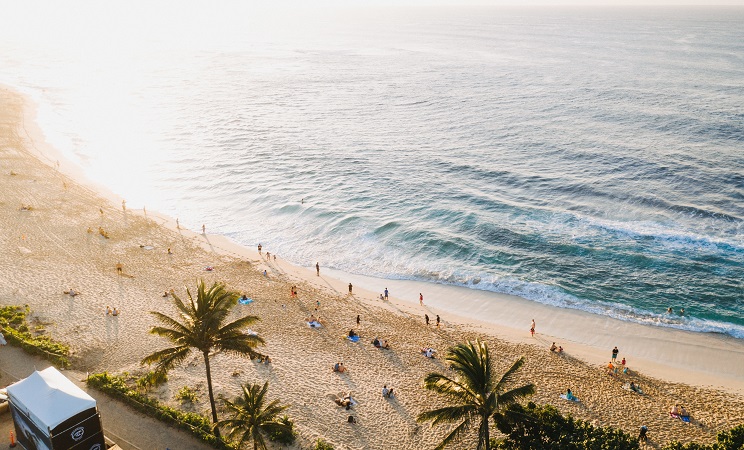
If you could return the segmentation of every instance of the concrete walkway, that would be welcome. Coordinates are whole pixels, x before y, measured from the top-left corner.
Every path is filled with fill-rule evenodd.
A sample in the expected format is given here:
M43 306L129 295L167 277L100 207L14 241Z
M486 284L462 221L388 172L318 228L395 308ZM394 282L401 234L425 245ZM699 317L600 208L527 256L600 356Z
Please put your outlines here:
M95 399L101 415L105 436L116 443L124 450L209 450L213 448L188 434L135 411L123 403L108 397L100 392L86 388L84 381L87 374L68 370L61 372ZM8 345L0 347L0 387L4 387L30 375L35 370L42 370L50 366L50 362L28 355L19 348ZM10 413L0 414L0 448L7 448L10 443L10 432L13 426Z

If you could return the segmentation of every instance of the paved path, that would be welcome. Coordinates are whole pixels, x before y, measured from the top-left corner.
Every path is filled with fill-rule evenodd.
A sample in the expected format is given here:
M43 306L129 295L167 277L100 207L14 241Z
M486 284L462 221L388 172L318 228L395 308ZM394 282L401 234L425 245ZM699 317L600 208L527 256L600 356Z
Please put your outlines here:
M84 382L86 374L73 371L62 371L66 376L90 395L95 398L101 415L105 436L115 442L124 450L200 450L212 450L212 448L184 432L171 427L161 422L143 415L120 402L112 399L97 391L87 389ZM28 355L19 348L9 346L0 346L0 387L4 387L30 375L35 370L42 370L50 366L50 362ZM10 413L0 415L0 448L7 448L10 442L9 433L13 428Z

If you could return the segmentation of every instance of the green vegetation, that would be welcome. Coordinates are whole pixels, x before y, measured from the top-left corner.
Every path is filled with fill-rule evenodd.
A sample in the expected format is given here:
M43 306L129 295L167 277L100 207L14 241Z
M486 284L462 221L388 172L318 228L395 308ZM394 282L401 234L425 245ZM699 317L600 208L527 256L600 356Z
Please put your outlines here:
M639 448L638 440L622 431L611 428L596 427L585 421L573 419L570 415L565 417L554 407L549 405L538 406L530 401L526 407L519 404L511 404L501 412L494 414L497 429L507 436L504 440L491 442L494 448L502 450L534 450L547 448L558 450L630 450Z
M203 356L205 364L208 390L213 422L218 423L217 413L212 384L209 355L212 350L218 350L222 352L242 356L258 356L254 349L258 345L264 342L260 337L242 332L241 329L260 319L254 316L245 316L230 323L224 324L232 308L237 304L238 294L226 290L224 284L214 283L208 290L202 280L198 283L196 300L192 296L191 291L187 289L188 302L184 303L175 293L172 297L182 322L158 312L150 312L163 326L153 326L149 332L169 339L175 346L158 351L144 358L141 364L156 364L156 372L164 373L183 362L193 350L199 351ZM219 429L215 428L215 434L219 436Z
M44 357L56 365L65 368L70 366L69 355L70 357L70 350L69 346L52 340L49 336L45 335L34 336L29 330L29 325L27 321L27 316L31 313L27 305L23 308L18 306L8 306L0 307L0 328L9 343L19 346L28 353ZM35 329L37 333L44 331L43 327L36 326Z
M313 446L313 450L334 450L333 446L322 439L319 438L316 442L314 448Z
M458 345L450 349L445 359L455 375L454 379L440 373L429 373L424 380L424 387L446 397L453 405L421 413L417 418L419 422L430 421L434 424L461 422L444 439L436 448L442 449L459 438L464 432L478 423L478 450L490 448L490 428L489 419L503 407L514 403L518 400L534 392L534 386L529 384L503 392L504 388L513 381L515 375L524 362L523 358L518 359L499 379L495 379L490 355L487 344L478 340Z
M695 443L681 444L677 442L673 442L663 447L663 450L740 450L744 449L744 424L735 427L728 431L723 431L718 434L716 442L710 445L704 445Z
M284 415L284 416L278 419L277 421L287 426L283 428L278 428L274 430L269 433L269 440L283 444L288 445L292 444L296 439L296 433L294 430L294 423L288 416Z
M195 390L187 386L183 386L178 392L175 396L175 399L179 401L182 404L187 402L192 404L198 402L198 396Z
M137 410L162 421L188 431L203 441L218 449L232 450L237 448L214 434L212 424L207 416L195 413L186 413L162 404L156 400L139 391L136 386L129 385L124 377L110 375L105 372L89 376L87 381L88 385L124 402Z
M242 386L242 395L236 398L233 402L225 400L225 406L231 418L218 421L217 426L229 427L229 437L238 439L238 447L242 447L243 444L252 441L255 450L266 450L266 443L263 437L265 435L284 436L284 440L291 438L290 443L295 439L292 430L293 423L285 416L279 420L278 415L288 407L279 405L279 400L274 400L268 403L266 396L269 385L267 381L263 386L256 384L249 384Z
M137 387L145 391L147 391L152 388L160 385L168 381L167 374L160 372L150 371L138 379L137 379L136 383Z

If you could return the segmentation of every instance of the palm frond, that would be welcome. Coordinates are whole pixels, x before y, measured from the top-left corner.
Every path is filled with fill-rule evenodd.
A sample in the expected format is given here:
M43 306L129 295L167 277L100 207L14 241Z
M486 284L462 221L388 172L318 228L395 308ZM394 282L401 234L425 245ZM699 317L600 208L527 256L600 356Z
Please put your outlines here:
M459 439L462 434L470 427L470 420L466 420L451 431L435 449L436 450L442 450L451 443Z
M232 322L227 324L220 327L220 333L227 333L238 332L242 329L260 320L257 316L244 316Z
M420 422L432 421L432 426L442 423L450 423L465 419L470 421L470 417L477 411L474 405L459 405L457 406L448 406L421 413L417 416L416 420Z
M174 330L184 334L188 334L192 332L192 331L188 326L183 324L172 318L162 313L155 311L151 311L150 314L154 316L158 321Z
M535 393L535 387L533 384L530 384L519 387L498 395L498 401L500 405L506 405L517 402L518 400L526 397Z
M496 384L496 389L500 390L504 385L510 382L515 374L523 365L525 361L525 357L521 357L515 361L509 369L507 369Z
M470 389L482 395L491 389L491 361L487 345L478 340L474 342L469 341L466 343L457 345L450 349L446 358L450 366L456 373L460 374L464 384L468 385Z
M141 364L156 364L156 371L162 372L166 372L168 371L186 359L191 351L191 348L187 346L180 346L165 349L154 353L142 359Z
M455 380L450 378L445 375L437 373L429 373L424 380L424 387L448 398L455 401L466 402L476 402L476 393L470 390L470 387L465 385L459 380Z

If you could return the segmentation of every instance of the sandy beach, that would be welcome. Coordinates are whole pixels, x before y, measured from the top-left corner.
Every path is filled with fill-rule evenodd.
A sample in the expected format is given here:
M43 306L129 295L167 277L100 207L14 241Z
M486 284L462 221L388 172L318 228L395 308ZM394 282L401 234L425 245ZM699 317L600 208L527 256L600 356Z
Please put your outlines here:
M174 220L149 211L122 209L120 198L88 183L46 145L33 120L33 105L12 90L0 88L0 252L0 305L28 305L54 338L69 344L74 349L73 366L78 371L139 372L139 360L168 343L147 333L155 323L148 311L175 312L163 293L173 288L181 296L199 280L224 282L230 289L255 299L254 304L236 306L233 315L251 314L262 318L254 329L267 343L258 350L271 356L271 365L220 354L211 358L216 394L230 398L238 394L240 383L270 381L270 395L291 406L287 412L297 425L300 445L305 447L320 436L340 449L433 448L449 429L416 424L415 416L440 404L438 398L422 388L422 378L429 372L446 370L442 359L426 359L418 349L431 346L442 354L454 344L478 337L488 342L501 370L523 355L527 358L519 383L535 383L537 390L531 401L552 404L564 412L597 424L615 426L635 435L642 424L648 426L651 445L658 446L671 440L712 442L716 433L744 422L744 343L736 339L633 324L577 311L543 306L515 297L439 285L375 279L325 269L295 267L280 257L268 260L255 249L242 248L225 238L177 228ZM199 389L200 399L195 411L209 410L202 358L195 353L183 366L170 373L169 383L154 393L175 406L174 395L184 385ZM614 345L627 360L632 374L611 378L604 370ZM347 425L348 412L332 402L334 396L351 391L359 403L352 411L359 423ZM669 418L668 410L675 403L683 404L693 416L692 426ZM557 397L569 387L582 400L579 404L564 402ZM325 327L311 330L304 321L311 314L321 316ZM392 351L377 350L369 341L378 336L391 343ZM392 386L399 393L393 401L381 397L382 385ZM434 319L438 313L444 319L442 328L424 324L424 313ZM646 395L631 393L622 386L632 380L642 387ZM351 327L358 331L362 340L354 344L344 337ZM344 374L332 373L331 366L340 360L350 369ZM561 356L547 351L553 340L567 349ZM382 302L377 297L387 287L391 293L390 301ZM121 310L119 317L105 316L107 306ZM529 322L536 319L537 335L529 336ZM74 298L62 293L70 288L82 293ZM289 297L292 285L298 286L299 298ZM419 305L417 293L426 290L424 305ZM348 282L354 283L353 295L348 295Z

